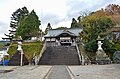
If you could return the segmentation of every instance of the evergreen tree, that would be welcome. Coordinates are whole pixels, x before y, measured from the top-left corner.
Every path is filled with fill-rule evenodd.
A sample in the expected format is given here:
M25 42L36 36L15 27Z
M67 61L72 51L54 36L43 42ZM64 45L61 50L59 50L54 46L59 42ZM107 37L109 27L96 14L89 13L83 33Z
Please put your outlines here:
M62 27L55 28L58 29L67 29L67 27L66 27L60 26Z
M72 19L71 28L75 28L79 27L79 26L75 18Z
M8 31L10 31L9 36L8 34L4 34L11 39L9 40L12 40L14 37L15 39L15 32L18 27L21 20L27 16L28 16L29 12L26 7L21 8L17 9L15 12L14 11L11 17L10 28L12 29ZM14 31L14 34L11 33Z
M26 7L22 7L24 8L19 9L21 8L18 9L14 12L13 13L11 18L10 27L13 29L17 29L19 23L21 18L22 18L28 15L29 13L29 12Z
M51 24L49 22L45 30L45 34L47 34L50 29L52 29Z
M33 37L39 37L40 31L39 27L40 25L40 21L34 10L32 10L31 13L29 13L27 17L23 18L20 22L20 23L16 32L18 33L16 34L22 36L23 39L27 39Z

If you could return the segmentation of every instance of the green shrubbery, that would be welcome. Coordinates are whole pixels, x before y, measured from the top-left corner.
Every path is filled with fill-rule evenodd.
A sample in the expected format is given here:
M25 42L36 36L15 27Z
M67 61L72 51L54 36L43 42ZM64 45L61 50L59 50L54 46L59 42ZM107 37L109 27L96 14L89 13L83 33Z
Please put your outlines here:
M39 55L40 52L42 48L42 43L40 42L31 42L27 43L23 42L22 47L24 53L28 60L29 60L33 57L34 53L35 55ZM10 55L10 56L14 55L14 54L17 50L17 44L15 43L13 44L11 44L9 48L8 52Z
M96 52L96 51L98 47L97 42L96 44L96 40L93 40L91 41L86 44L85 43L85 47L84 45L86 51L92 52Z

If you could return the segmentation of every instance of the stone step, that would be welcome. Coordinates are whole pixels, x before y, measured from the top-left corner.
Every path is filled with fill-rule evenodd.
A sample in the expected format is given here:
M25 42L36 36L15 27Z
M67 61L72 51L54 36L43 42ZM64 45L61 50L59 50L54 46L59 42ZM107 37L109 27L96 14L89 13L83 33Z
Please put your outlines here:
M67 46L57 46L59 47L55 46L50 46L52 47L47 47L42 56L40 60L39 61L38 65L42 64L47 65L76 65L80 64L79 61L78 55L75 47L69 46L65 47Z

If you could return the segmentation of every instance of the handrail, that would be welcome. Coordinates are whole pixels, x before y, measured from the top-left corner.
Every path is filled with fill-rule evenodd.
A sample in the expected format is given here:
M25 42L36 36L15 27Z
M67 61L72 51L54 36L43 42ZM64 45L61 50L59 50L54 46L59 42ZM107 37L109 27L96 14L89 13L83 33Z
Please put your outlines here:
M76 47L79 59L80 63L82 63L82 57L84 56L81 55L78 47L76 43Z
M37 65L39 61L42 56L43 53L46 49L46 40L42 48L42 50L41 50L39 55L37 59Z

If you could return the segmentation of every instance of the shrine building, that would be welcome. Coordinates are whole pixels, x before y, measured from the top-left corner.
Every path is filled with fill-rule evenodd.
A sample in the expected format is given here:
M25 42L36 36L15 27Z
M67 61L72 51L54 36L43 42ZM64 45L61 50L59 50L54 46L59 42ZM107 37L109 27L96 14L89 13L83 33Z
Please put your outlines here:
M53 29L49 30L47 35L44 36L45 40L46 43L47 41L47 46L50 46L48 45L53 46L75 46L77 41L79 41L77 40L81 38L79 38L81 31L82 33L82 29L80 28L67 28L63 29Z

